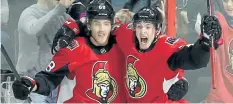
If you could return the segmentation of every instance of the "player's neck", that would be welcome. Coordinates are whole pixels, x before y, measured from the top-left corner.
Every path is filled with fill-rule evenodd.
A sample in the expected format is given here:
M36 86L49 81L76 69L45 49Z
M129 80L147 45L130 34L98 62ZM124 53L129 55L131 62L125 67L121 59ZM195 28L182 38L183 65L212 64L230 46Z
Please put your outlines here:
M54 3L53 1L45 0L38 0L37 3L38 6L43 9L53 9L56 5L57 4L54 0Z
M96 46L105 46L109 43L108 42L107 40L106 43L102 44L98 43L93 37L90 37L90 39L91 43L95 45Z

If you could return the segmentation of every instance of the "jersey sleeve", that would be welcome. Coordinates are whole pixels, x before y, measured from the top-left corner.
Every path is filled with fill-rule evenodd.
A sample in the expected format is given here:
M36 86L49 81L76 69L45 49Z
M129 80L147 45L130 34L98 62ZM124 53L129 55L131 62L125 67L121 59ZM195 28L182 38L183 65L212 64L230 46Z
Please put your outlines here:
M35 91L36 93L48 96L52 90L53 90L60 84L64 77L65 76L69 73L69 65L68 54L67 49L60 49L54 56L45 71L42 71L36 74L35 78L34 78L38 87L36 88L39 88Z
M65 76L71 73L74 74L74 70L78 70L81 66L87 63L89 63L97 60L97 58L93 53L90 48L89 49L86 45L82 44L84 42L78 42L78 39L76 39L72 41L72 43L66 48L62 48L55 54L47 68L46 71L42 71L37 74L36 74L35 78L38 88L36 92L43 95L49 95L51 91L57 87L61 82Z
M132 25L130 24L124 24L120 25L120 27L116 28L114 32L114 33L116 36L117 44L122 51L124 51L131 48L133 45L133 31L130 26Z
M210 56L209 52L209 48L206 47L201 41L202 40L198 40L194 43L196 44L192 44L184 45L180 44L176 46L178 48L169 58L167 62L168 62L168 66L173 70L175 70L179 68L186 70L193 70L198 69L204 67L206 67L209 61Z

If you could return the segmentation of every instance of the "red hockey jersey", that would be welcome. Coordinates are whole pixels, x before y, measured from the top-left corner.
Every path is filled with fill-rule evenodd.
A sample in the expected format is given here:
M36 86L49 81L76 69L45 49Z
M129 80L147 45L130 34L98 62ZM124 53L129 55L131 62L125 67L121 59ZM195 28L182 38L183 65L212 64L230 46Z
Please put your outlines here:
M109 52L104 53L105 51L103 50L103 54L96 54L90 47L87 43L87 39L78 37L74 40L72 44L67 48L61 49L56 53L47 70L53 73L58 72L60 73L68 71L61 67L69 63L69 71L74 77L75 75L76 84L73 91L73 96L68 100L64 103L119 103L126 102L126 100L123 83L124 75L125 71L124 70L124 60L117 46L114 43Z
M233 62L233 28L229 26L225 19L223 15L219 13L216 14L216 15L222 27L222 31L223 45L219 46L218 50L216 51L215 58L216 63L214 64L215 70L215 77L216 89L211 89L209 95L207 99L207 102L214 103L233 103Z
M130 103L150 103L154 102L158 103L173 102L167 99L167 92L171 86L173 84L181 78L182 78L183 74L183 70L178 70L175 72L170 69L169 68L167 62L168 58L175 52L179 50L179 48L183 48L181 46L186 45L187 44L183 41L179 39L172 38L165 35L163 35L159 36L158 40L155 45L153 49L147 52L143 53L138 51L135 46L133 38L133 31L130 29L128 29L128 25L124 24L115 30L115 32L117 39L117 44L122 50L124 54L125 58L126 65L125 86L127 90L127 101Z

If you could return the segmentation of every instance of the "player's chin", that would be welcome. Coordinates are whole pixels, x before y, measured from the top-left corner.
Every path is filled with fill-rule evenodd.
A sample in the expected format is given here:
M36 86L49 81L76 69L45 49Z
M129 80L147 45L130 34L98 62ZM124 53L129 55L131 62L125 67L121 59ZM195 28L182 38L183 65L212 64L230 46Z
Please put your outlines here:
M103 39L100 38L96 41L100 44L107 44L105 43L109 40L106 39L104 39L102 38Z
M233 10L226 10L228 15L233 17Z

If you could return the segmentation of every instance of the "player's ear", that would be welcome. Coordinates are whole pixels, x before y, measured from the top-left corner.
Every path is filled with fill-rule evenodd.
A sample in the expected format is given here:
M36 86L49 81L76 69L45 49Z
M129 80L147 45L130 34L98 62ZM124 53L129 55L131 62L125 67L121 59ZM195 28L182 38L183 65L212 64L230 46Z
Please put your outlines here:
M90 21L87 17L86 21L87 23L87 28L89 32L91 29L91 19Z
M87 24L87 28L90 32L91 28L90 24Z
M157 28L156 35L159 35L161 33L162 27L163 26L158 25Z
M156 35L159 35L161 32L161 28L160 28L156 31Z

